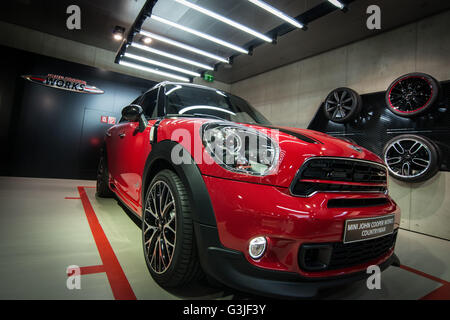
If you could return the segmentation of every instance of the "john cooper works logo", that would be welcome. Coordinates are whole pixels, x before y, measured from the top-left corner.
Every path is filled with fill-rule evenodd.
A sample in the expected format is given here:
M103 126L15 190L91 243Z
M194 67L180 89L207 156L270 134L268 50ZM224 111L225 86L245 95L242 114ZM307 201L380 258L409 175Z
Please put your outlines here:
M94 94L103 94L104 91L94 86L88 85L85 81L64 76L52 74L48 74L44 76L22 75L23 78L34 83L50 87L70 91L79 93Z

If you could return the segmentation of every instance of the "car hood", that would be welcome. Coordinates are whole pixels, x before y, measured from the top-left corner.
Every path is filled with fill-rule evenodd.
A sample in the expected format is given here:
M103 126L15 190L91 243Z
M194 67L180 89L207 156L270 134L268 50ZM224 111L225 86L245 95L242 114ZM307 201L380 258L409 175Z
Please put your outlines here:
M301 141L307 144L307 154L312 154L315 156L345 157L359 159L376 162L384 164L380 158L372 152L358 145L345 140L334 137L321 132L305 129L277 126L251 126L258 130L265 130L268 128L273 132L279 130L280 142L283 141L282 145L279 146L283 149L289 149L285 151L297 151L290 148L299 149L298 151L304 151L304 145L299 145L297 141ZM285 144L292 141L293 145L289 144Z
M383 161L376 155L372 152L360 146L342 139L339 139L323 133L311 130L279 126L266 126L242 124L252 128L276 138L280 148L280 154L279 165L277 169L273 174L261 179L260 182L283 187L289 187L297 172L305 161L309 158L316 157L327 157L350 158L375 162L384 165Z
M263 177L232 172L227 170L216 164L211 160L212 164L196 162L202 174L210 176L256 183L264 184L286 188L290 185L299 169L307 159L314 157L330 157L351 158L375 162L383 164L382 160L378 156L364 148L351 143L347 141L330 136L320 132L310 130L287 127L267 125L260 125L230 122L231 125L241 125L251 128L269 136L278 143L280 150L278 164L276 168L270 173ZM158 130L158 139L165 139L171 136L172 131L182 128L186 129L190 132L199 132L199 128L206 123L219 122L216 120L197 118L181 118L169 119L165 120ZM189 146L184 142L180 143L190 150L195 150L195 145ZM161 129L166 132L160 134ZM200 135L193 136L200 138Z

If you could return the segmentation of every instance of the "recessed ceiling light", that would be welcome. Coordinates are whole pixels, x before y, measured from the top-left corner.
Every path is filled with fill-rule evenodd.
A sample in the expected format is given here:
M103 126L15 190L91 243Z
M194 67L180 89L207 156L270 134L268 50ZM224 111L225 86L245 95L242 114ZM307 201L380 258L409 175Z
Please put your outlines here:
M151 19L155 20L173 27L187 32L216 43L242 53L248 54L248 50L246 50L243 48L226 41L223 40L210 35L179 24L168 20L164 18L155 15L151 15Z
M120 26L115 26L113 33L113 38L118 41L120 41L124 38L125 28Z
M143 42L146 44L150 44L152 41L152 39L148 37L144 37Z
M239 23L214 12L185 0L174 0L180 3L195 10L211 17L245 32L246 32L267 42L273 42L273 39L257 31L250 28Z
M201 76L200 75L199 73L193 71L178 67L165 63L151 59L137 55L129 53L125 53L125 55L124 56L129 58L135 60L158 66L175 71L197 77Z
M169 73L155 69L150 68L146 67L136 64L121 60L120 62L119 60L119 64L147 72L156 74L160 75L164 77L171 78L182 81L186 82L190 82L190 79L185 77L180 76Z
M142 50L162 56L175 60L188 64L199 67L200 68L208 70L214 70L214 68L213 67L196 61L182 57L163 51L150 47L133 42L131 46Z
M141 34L145 36L178 47L210 58L219 61L226 63L230 63L228 59L214 54L197 48L191 46L171 39L149 32L140 30L140 34Z
M340 9L343 9L345 7L344 4L343 4L338 0L327 0L331 3Z
M269 12L285 21L298 28L302 28L305 26L304 25L295 19L286 14L281 11L262 1L258 0L247 0L250 2Z

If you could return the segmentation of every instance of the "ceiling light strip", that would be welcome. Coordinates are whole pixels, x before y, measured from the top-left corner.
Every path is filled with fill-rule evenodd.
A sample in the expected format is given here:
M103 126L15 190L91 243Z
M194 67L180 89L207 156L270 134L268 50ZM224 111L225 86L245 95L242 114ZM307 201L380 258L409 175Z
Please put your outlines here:
M234 50L248 55L248 51L243 48L226 41L193 29L176 23L163 18L152 14L151 19L155 20L173 27L187 32L216 43Z
M126 66L133 68L151 73L157 74L165 77L175 79L180 81L189 82L190 82L190 79L185 77L180 76L165 72L159 70L146 67L136 64L120 60L118 64Z
M341 1L335 0L328 0L329 2L340 9L344 9L345 5L340 2Z
M303 28L305 26L304 25L295 19L286 14L281 11L262 1L258 0L247 0L250 2L269 12L274 15L289 23L295 27L299 28Z
M199 77L201 76L199 73L189 70L182 68L181 68L168 64L141 56L129 53L125 53L125 55L124 56L129 58L135 60L139 61L158 66L175 71L182 73L184 73L195 77Z
M195 10L211 17L225 23L238 29L242 31L246 32L267 42L273 42L273 39L261 33L239 23L202 7L185 0L174 0L179 3L184 5Z
M215 69L211 66L192 60L185 58L163 51L150 47L133 42L131 46L144 51L152 53L172 59L204 69L209 70L213 70Z
M229 60L227 58L221 57L211 53L188 45L168 38L149 32L145 31L140 31L140 34L160 41L181 48L210 58L219 61L226 63L229 63Z

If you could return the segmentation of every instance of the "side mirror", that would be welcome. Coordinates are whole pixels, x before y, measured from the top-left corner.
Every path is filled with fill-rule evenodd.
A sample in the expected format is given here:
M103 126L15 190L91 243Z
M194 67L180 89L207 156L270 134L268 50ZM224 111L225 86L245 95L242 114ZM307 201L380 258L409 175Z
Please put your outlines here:
M140 118L143 113L143 109L139 105L133 104L130 105L122 109L122 117L126 120L130 122L138 122Z
M143 110L141 106L134 104L132 104L122 109L122 117L126 120L130 122L139 122L139 126L138 128L139 132L143 132L147 126L149 124L148 123L143 112Z

